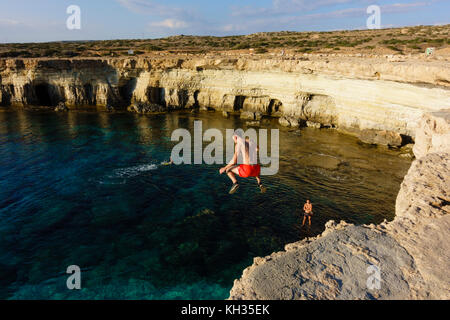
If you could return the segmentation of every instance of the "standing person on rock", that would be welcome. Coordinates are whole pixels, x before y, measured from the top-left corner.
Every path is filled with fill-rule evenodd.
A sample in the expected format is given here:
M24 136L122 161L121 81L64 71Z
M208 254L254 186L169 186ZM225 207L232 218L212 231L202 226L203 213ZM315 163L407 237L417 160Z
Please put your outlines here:
M306 201L306 202L303 207L304 213L303 221L302 226L302 228L305 224L306 220L306 218L308 218L309 226L311 226L311 218L313 214L313 209L312 204L308 198Z
M226 172L228 176L232 181L233 185L229 192L229 194L235 193L239 187L239 184L235 176L237 175L243 178L254 177L256 178L258 185L262 193L266 193L266 187L262 185L260 177L261 168L259 164L257 164L257 154L258 148L253 142L248 139L244 139L238 135L234 135L233 138L235 145L235 151L232 160L228 164L228 165L220 169L218 173L222 174ZM239 154L242 154L243 164L238 164L238 160Z

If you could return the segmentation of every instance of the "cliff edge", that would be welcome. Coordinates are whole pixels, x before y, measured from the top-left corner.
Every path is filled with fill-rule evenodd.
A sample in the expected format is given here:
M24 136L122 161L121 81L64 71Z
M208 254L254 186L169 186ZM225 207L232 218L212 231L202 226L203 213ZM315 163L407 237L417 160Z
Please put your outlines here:
M279 123L284 126L294 126L304 125L337 129L357 136L364 142L399 147L413 140L421 116L427 112L435 112L444 108L450 108L450 77L448 61L427 61L390 57L382 58L342 57L327 55L311 55L286 58L280 57L264 58L199 55L195 56L183 56L87 59L0 59L0 106L22 107L31 105L53 107L64 105L57 110L75 109L80 107L97 108L109 111L120 110L141 113L148 113L182 109L211 109L239 113L248 120L260 121L261 116L279 118Z
M450 159L450 109L424 114L416 134L415 160L404 179L396 201L396 218L391 222L378 225L358 226L331 221L326 224L326 230L316 238L308 238L298 242L286 245L285 250L263 258L255 258L253 265L244 270L242 277L234 283L229 299L378 299L450 299L450 243ZM379 287L373 280L379 271Z

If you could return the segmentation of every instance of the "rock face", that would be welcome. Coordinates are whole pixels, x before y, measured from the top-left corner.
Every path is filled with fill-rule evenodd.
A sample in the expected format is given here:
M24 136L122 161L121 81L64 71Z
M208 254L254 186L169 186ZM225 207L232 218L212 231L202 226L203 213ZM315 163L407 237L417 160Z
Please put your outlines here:
M388 146L400 147L403 141L402 136L398 133L390 131L382 130L381 131L370 129L365 129L360 132L358 136L361 141L365 143L372 144L376 144Z
M450 138L433 145L433 134L445 135L450 133L450 127L444 125L450 115L448 109L438 112L425 115L422 120L416 136L427 138L419 150L427 150L425 154L415 153L421 157L414 161L400 188L396 203L396 216L394 221L376 226L359 226L349 225L343 222L337 225L332 221L327 223L325 232L318 237L287 245L284 252L275 253L265 258L255 258L254 264L244 271L241 279L236 280L230 294L230 299L450 299L450 243L450 151ZM370 286L374 270L372 265L379 269L381 283L379 289Z
M281 117L279 120L279 124L286 127L299 127L300 123L298 119L294 117Z
M428 153L439 152L445 152L450 153L450 109L424 114L421 121L419 130L417 131L416 138L416 143L413 149L416 158L420 158Z
M414 137L418 122L424 113L450 107L450 89L444 85L450 82L449 66L444 61L437 65L432 62L392 62L367 59L309 57L305 59L282 60L278 59L234 58L196 56L172 57L147 58L63 59L0 59L0 104L16 106L33 105L55 106L62 101L70 108L81 106L110 106L116 109L125 109L132 105L143 106L160 105L164 110L193 108L203 110L210 108L222 111L229 111L284 117L287 121L282 121L285 125L296 126L300 121L328 127L335 127L355 134L368 129L380 133L364 136L372 144L372 140L392 142L392 136L397 144L397 134Z
M388 232L414 257L418 272L423 278L423 283L419 283L415 289L417 297L424 296L432 298L445 299L450 299L450 245L449 241L450 237L450 153L430 153L414 162L404 180L397 198L396 207L396 216L393 222L388 225ZM449 146L450 140L447 140L447 149Z
M332 220L327 226L327 230L313 241L309 240L286 246L286 252L275 254L265 258L255 260L254 265L245 271L241 280L235 282L230 298L235 299L281 300L300 299L405 299L409 298L409 290L407 272L412 272L415 267L414 260L403 247L399 245L395 239L376 229L351 225L347 225L343 222L336 226ZM380 290L370 290L367 286L369 268L373 265L380 266L382 284Z
M165 108L162 106L157 104L149 103L135 103L130 106L126 109L130 112L138 113L140 114L157 113L164 112Z
M68 111L68 109L64 102L60 102L55 108L55 111L59 112Z

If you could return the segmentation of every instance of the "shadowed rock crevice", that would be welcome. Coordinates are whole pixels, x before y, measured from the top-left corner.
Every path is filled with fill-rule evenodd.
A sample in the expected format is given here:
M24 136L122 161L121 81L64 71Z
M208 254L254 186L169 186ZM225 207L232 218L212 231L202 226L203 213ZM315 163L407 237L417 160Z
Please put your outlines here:
M92 106L96 105L96 95L94 92L94 88L92 84L88 83L83 86L84 98L84 100L87 105Z
M242 96L240 95L235 97L233 108L233 111L239 111L243 109L245 99L247 98L244 96Z
M165 105L164 93L164 89L159 87L151 87L151 86L147 88L146 93L147 100L151 103L161 105Z
M131 104L132 96L133 98L133 93L136 88L137 81L136 78L131 78L133 79L123 80L119 83L118 89L121 101L121 106L127 107Z
M197 109L201 106L199 106L199 102L198 98L200 90L199 92L199 90L195 90L194 95L193 93L194 103L192 107L195 109Z
M10 84L12 85L0 86L0 105L3 106L10 106L11 104L11 100L14 95L14 85Z
M36 100L34 102L35 105L42 106L55 106L57 102L57 100L55 96L54 97L55 92L55 88L49 84L45 83L41 83L33 86L34 91Z
M180 108L184 108L187 106L189 99L189 91L185 89L181 89L177 91L178 98L178 102L179 100L178 107Z
M282 103L280 100L276 99L271 99L268 108L268 113L271 115L277 115L281 113Z

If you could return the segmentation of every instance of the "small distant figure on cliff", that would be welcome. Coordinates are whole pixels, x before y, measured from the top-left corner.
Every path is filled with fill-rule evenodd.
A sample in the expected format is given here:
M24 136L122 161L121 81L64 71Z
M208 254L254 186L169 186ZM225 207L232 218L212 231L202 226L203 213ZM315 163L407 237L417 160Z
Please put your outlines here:
M302 226L304 226L306 221L306 218L308 218L309 226L311 226L311 218L313 214L313 208L311 203L309 199L308 199L304 205L303 208L304 212L304 216L302 224Z
M235 174L243 178L254 177L256 178L258 185L262 193L266 193L266 187L262 185L260 177L261 167L256 161L257 157L257 152L258 148L253 142L248 139L244 139L238 135L234 135L233 138L235 145L235 150L234 155L232 159L227 166L224 167L219 170L219 174L227 173L228 177L232 180L233 184L229 192L229 194L235 193L239 187ZM242 153L244 164L237 165L239 154Z

